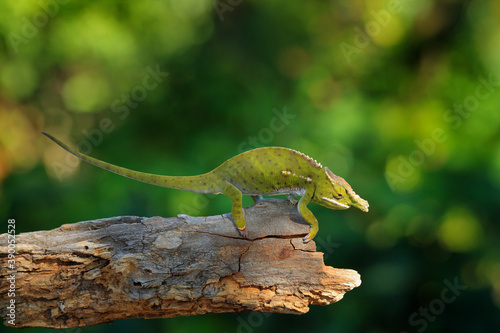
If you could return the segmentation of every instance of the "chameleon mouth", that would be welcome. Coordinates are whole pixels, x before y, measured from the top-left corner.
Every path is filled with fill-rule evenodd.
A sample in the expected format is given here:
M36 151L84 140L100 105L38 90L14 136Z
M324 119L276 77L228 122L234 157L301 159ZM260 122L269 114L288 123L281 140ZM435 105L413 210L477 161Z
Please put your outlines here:
M344 204L343 204L338 201L334 199L323 197L322 198L322 199L332 203L343 208L347 209L351 206Z
M369 210L369 205L367 201L363 199L361 199L357 194L355 197L356 202L360 205L357 205L355 206L364 212L368 212Z
M363 212L367 212L369 211L369 207L368 202L363 200L362 208L361 206L360 208Z

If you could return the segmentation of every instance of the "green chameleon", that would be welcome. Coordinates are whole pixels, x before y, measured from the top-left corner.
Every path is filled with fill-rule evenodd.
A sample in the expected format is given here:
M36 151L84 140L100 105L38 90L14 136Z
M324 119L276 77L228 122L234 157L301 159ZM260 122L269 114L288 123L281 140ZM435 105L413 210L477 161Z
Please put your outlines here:
M304 238L304 242L310 241L317 233L319 229L317 220L307 206L311 201L332 209L347 209L352 205L367 213L369 204L355 193L347 182L342 178L333 174L329 169L308 156L295 150L279 147L267 147L254 149L240 154L226 161L218 167L207 173L195 176L167 176L145 173L131 170L104 162L73 150L65 144L47 133L42 133L70 153L89 163L104 169L132 179L155 185L201 193L224 194L232 200L232 217L243 238L247 236L246 225L242 203L242 194L251 195L255 202L262 199L262 195L286 195L291 202L298 205L298 211L311 228L309 234ZM301 196L300 200L296 200L296 196Z

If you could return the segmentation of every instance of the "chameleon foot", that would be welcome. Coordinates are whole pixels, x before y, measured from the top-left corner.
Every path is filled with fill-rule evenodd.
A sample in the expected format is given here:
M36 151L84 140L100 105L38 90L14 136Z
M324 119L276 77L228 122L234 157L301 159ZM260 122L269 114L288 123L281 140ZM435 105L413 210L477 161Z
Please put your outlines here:
M256 203L263 200L263 196L261 195L252 195L251 198L253 199L254 203Z
M313 239L309 237L311 236L309 234L307 235L303 238L303 242L306 243L307 243Z
M288 195L287 196L287 197L291 204L296 205L297 205L299 201L295 195L294 194L290 194Z
M318 231L318 229L316 228L311 228L310 232L303 238L303 242L306 243L307 243L313 239L316 235Z
M240 234L243 238L247 238L247 230L246 226L242 229L238 228L238 230Z

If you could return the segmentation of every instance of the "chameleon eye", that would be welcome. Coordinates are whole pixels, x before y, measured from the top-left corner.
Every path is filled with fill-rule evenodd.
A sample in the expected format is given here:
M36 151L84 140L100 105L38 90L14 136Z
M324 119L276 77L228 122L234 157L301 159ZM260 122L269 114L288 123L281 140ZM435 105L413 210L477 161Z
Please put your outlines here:
M344 196L342 194L335 191L333 191L333 197L338 198L336 199L340 199Z

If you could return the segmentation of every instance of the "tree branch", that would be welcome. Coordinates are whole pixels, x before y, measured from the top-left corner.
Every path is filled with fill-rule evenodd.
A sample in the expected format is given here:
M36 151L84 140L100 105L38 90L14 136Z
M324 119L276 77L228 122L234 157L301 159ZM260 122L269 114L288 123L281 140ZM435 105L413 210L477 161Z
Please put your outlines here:
M339 301L345 293L360 285L360 275L355 271L324 266L322 253L316 252L314 241L304 245L302 237L308 233L309 226L305 224L294 206L285 200L267 199L245 209L249 238L245 240L239 236L229 216L166 218L157 217L147 218L125 216L63 225L53 230L25 233L16 236L15 313L15 327L45 327L49 328L84 327L126 318L164 318L210 313L251 311L299 314L307 312L310 304L326 305ZM10 282L7 266L7 233L0 236L1 291L0 314L7 326Z

